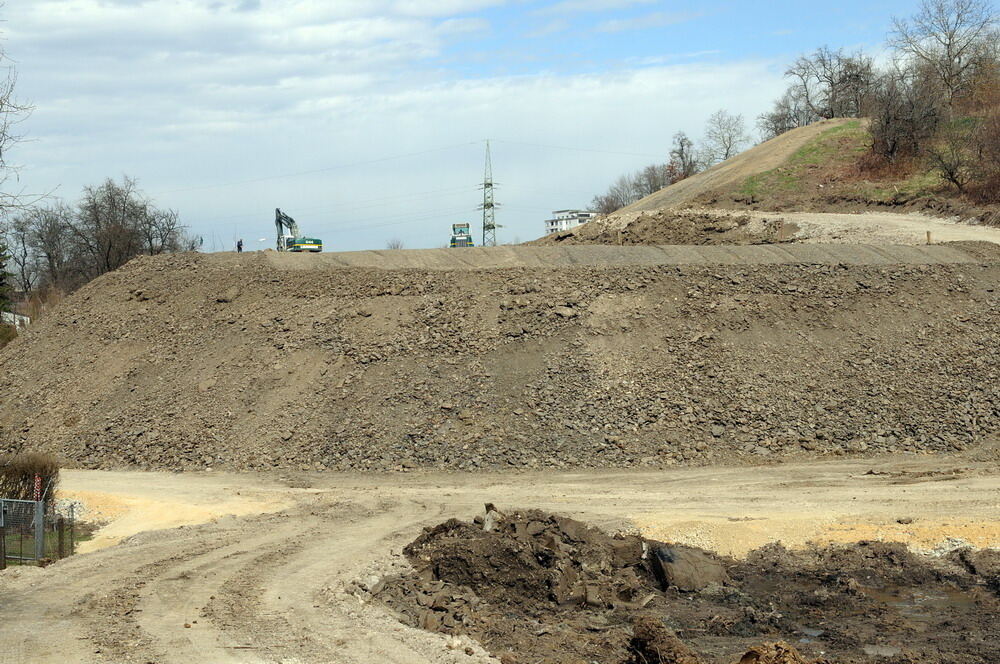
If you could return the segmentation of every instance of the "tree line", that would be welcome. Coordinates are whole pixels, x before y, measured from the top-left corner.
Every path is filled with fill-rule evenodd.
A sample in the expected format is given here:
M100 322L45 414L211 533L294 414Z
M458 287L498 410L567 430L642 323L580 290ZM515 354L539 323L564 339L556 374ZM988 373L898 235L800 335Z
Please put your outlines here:
M7 72L0 82L0 311L11 311L15 299L24 301L33 295L73 291L94 278L118 268L137 256L196 249L200 242L187 235L175 210L160 208L140 190L135 179L124 175L119 182L109 178L100 184L85 187L79 199L71 204L25 193L12 187L18 168L7 160L11 150L21 139L17 126L30 114L32 107L17 100L15 94L16 70L0 49L0 70ZM0 347L9 336L9 330L0 329Z
M879 66L871 55L822 47L797 59L784 73L791 82L786 90L756 122L762 141L823 119L842 117L869 117L871 141L858 166L864 171L902 175L920 170L934 172L959 193L984 204L1000 202L1000 16L990 0L922 0L912 18L895 18L886 42L891 52L888 64ZM722 110L709 117L702 146L698 147L682 132L675 135L667 164L651 165L632 174L623 175L604 193L593 198L592 209L608 214L731 156L750 143L743 118Z
M157 207L138 187L135 179L125 176L119 181L107 179L99 185L85 187L79 200L73 205L57 202L16 210L4 225L3 233L11 287L23 294L52 290L70 292L98 276L117 269L137 256L197 249L197 241L186 234L176 211Z
M697 173L714 164L728 159L743 149L751 140L742 116L719 110L707 120L703 145L697 146L682 130L674 135L667 163L649 165L633 173L620 176L605 193L595 196L591 204L591 209L602 214L608 214L639 200L663 188Z

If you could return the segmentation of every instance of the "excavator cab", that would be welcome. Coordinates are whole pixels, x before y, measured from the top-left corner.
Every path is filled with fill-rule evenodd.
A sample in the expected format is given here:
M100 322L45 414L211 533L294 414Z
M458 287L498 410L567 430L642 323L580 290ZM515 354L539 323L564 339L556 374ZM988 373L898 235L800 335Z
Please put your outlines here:
M322 241L317 238L310 238L301 236L296 221L276 207L275 214L275 221L277 236L277 243L276 247L278 251L301 252L322 252Z

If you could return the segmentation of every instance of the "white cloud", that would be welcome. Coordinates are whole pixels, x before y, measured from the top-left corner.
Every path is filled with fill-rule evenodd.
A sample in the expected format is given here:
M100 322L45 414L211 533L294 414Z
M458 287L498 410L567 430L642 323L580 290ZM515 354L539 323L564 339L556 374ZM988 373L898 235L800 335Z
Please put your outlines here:
M694 12L654 12L640 16L622 19L611 19L600 23L595 29L599 32L606 32L610 33L669 26L686 22L698 18L702 14Z
M441 2L229 0L211 5L193 0L135 2L86 0L37 0L7 5L8 50L18 61L20 92L37 106L26 127L34 140L18 146L13 158L24 164L23 181L33 191L61 185L61 194L72 200L83 185L123 173L133 174L160 203L179 209L184 221L206 236L236 233L255 238L270 228L266 213L279 205L335 248L381 247L387 233L400 236L409 246L434 246L451 221L471 220L477 202L475 185L482 169L482 145L473 142L489 137L532 143L663 155L678 128L698 136L705 117L722 106L751 117L763 110L784 85L772 63L678 64L667 55L615 72L497 76L478 61L467 78L442 64L468 67L480 53L451 49L458 39L491 29L482 18L463 13L497 3L486 0L445 0ZM547 210L584 205L621 172L640 167L653 158L555 150L497 142L494 154L505 238L538 236ZM328 167L455 145L462 147L345 168ZM327 168L300 177L266 177ZM254 184L215 187L250 179ZM371 224L371 230L343 230Z
M539 9L536 13L545 14L600 12L627 8L639 5L653 4L656 0L564 0Z

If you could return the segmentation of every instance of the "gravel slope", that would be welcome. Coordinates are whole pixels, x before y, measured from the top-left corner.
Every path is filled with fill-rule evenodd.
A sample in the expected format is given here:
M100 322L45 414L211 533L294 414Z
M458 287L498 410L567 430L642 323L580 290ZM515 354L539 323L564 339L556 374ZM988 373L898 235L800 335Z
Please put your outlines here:
M0 390L18 397L0 402L1 451L44 448L84 467L394 469L418 467L461 469L665 465L901 451L940 452L974 446L1000 428L1000 308L996 289L1000 263L969 262L976 254L962 247L781 247L609 248L625 254L690 255L701 263L497 268L478 270L336 268L301 257L175 255L138 260L82 289L0 354ZM591 256L588 246L562 254Z

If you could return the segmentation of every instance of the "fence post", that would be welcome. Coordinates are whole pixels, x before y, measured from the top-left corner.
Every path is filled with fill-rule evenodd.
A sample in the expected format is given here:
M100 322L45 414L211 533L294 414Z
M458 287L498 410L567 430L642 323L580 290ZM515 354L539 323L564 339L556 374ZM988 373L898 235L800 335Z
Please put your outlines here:
M35 544L35 558L36 562L40 561L44 558L45 550L44 513L44 502L36 500L35 505L34 522Z
M70 530L70 555L75 555L75 509L73 504L71 503L69 508Z
M0 516L0 571L5 570L6 568L6 528L2 516ZM2 509L2 503L0 503L0 509Z
M57 550L58 560L65 558L64 542L65 520L61 515L56 521L57 535Z

